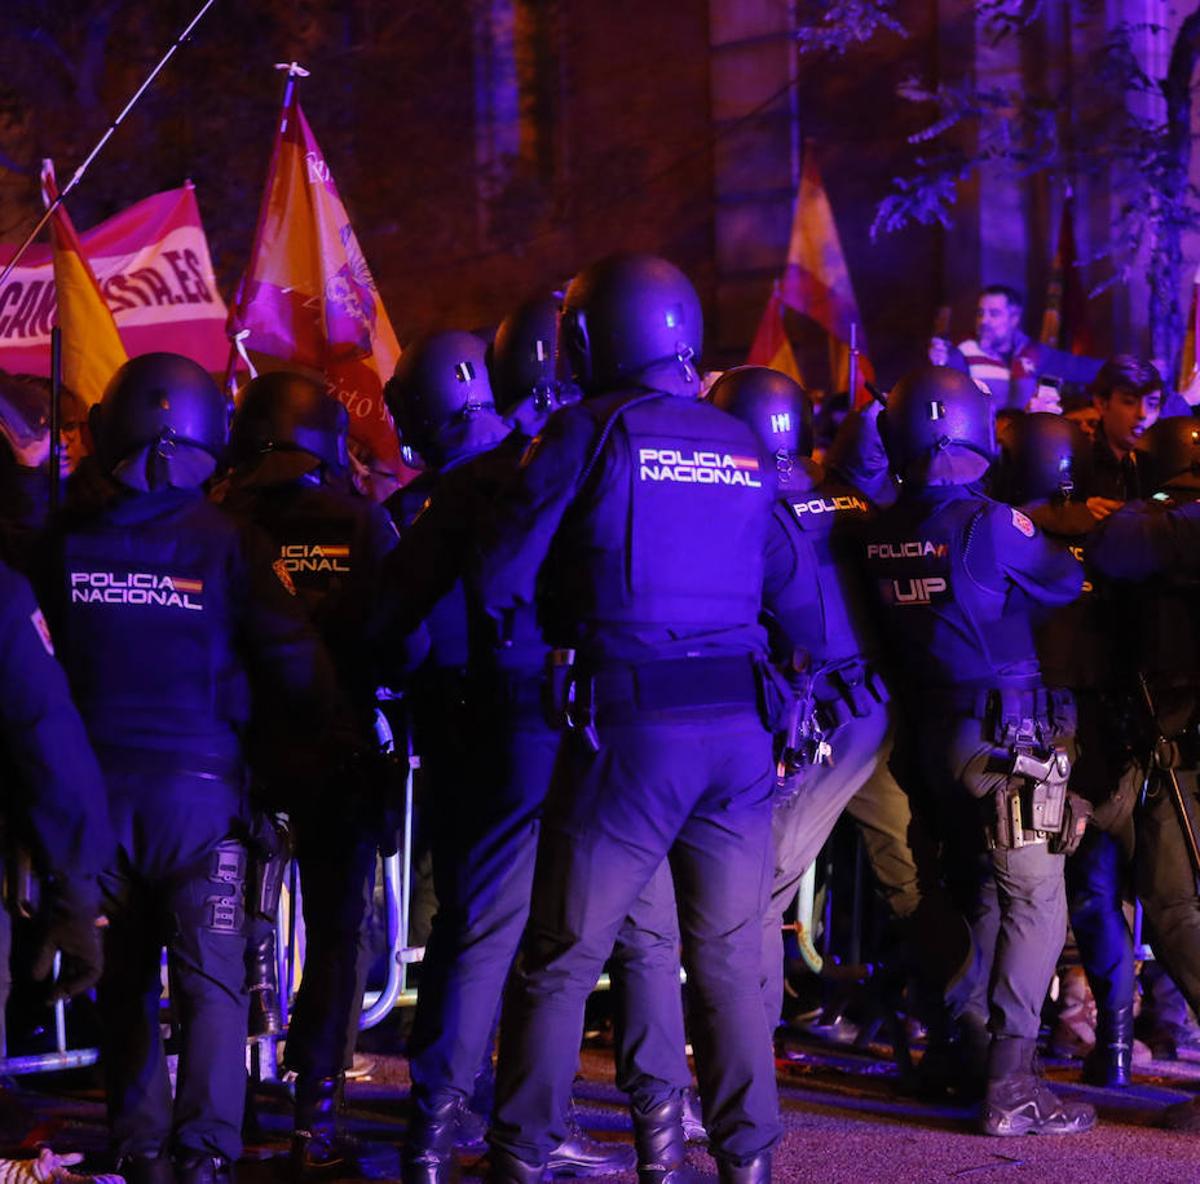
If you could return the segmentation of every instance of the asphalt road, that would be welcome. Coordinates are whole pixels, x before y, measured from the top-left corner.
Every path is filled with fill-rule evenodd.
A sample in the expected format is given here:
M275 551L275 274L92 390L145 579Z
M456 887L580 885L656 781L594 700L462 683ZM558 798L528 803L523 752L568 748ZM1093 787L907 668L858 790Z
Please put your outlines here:
M1054 1184L1182 1184L1200 1181L1200 1137L1174 1134L1153 1127L1162 1106L1200 1092L1200 1060L1154 1063L1136 1075L1136 1087L1124 1092L1079 1086L1078 1064L1054 1064L1046 1072L1056 1085L1097 1105L1102 1120L1089 1135L997 1140L973 1134L971 1111L922 1103L905 1094L883 1048L859 1052L811 1042L797 1047L794 1060L779 1063L779 1080L785 1135L776 1152L774 1180L823 1184L927 1184L944 1181L991 1184L1045 1181ZM103 1110L98 1091L80 1083L42 1076L0 1091L0 1134L7 1143L46 1141L57 1151L81 1150L98 1156L104 1145ZM374 1176L394 1180L397 1168L395 1145L403 1134L407 1071L401 1057L378 1055L368 1075L349 1084L349 1125L376 1148ZM620 1095L613 1085L610 1058L601 1050L585 1049L576 1094L582 1121L595 1136L630 1141L629 1124ZM248 1158L239 1169L240 1184L279 1184L290 1121L285 1098L263 1097L258 1104L261 1136L248 1147ZM480 1179L483 1165L469 1155L463 1161L464 1180ZM694 1167L715 1176L713 1163L701 1149L691 1152ZM634 1175L609 1177L634 1184Z

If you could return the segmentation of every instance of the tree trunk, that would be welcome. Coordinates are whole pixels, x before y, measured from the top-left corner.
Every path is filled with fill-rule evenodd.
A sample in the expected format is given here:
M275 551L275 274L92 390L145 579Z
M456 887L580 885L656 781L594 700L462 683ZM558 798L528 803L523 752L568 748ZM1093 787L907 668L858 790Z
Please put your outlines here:
M1169 383L1176 377L1183 338L1183 319L1179 305L1183 276L1182 236L1190 203L1189 176L1191 153L1191 81L1200 53L1200 8L1199 4L1184 21L1173 44L1167 76L1162 85L1166 106L1166 123L1160 174L1162 179L1149 270L1151 351L1154 356L1165 361L1169 371L1164 377Z

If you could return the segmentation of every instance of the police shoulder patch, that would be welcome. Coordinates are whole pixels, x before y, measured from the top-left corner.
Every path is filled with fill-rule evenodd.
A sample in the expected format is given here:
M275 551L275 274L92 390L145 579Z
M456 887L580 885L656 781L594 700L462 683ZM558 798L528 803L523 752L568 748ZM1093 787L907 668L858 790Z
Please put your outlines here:
M30 620L47 654L53 657L55 653L51 632L40 608L36 608L30 616Z
M1036 529L1032 520L1023 513L1015 508L1011 509L1012 524L1015 528L1028 538L1032 538L1034 536Z
M289 594L294 597L298 594L293 580L285 564L284 560L281 558L274 561L272 565L273 570L282 585Z

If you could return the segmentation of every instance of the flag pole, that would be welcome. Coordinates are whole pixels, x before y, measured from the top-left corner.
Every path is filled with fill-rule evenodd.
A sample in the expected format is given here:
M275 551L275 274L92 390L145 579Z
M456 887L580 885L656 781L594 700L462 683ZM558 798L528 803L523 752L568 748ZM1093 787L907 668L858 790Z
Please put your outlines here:
M848 378L849 396L848 402L850 410L855 408L857 402L859 366L858 325L856 321L852 321L850 327Z
M52 515L57 510L60 498L61 463L60 458L62 367L62 329L57 323L51 330L50 414L49 419L50 447L48 472L50 485L49 492L49 508Z
M269 199L278 165L278 144L287 129L289 113L296 85L296 79L310 76L311 72L294 61L286 63L276 63L274 69L286 72L280 115L264 187L249 258L252 262L257 258L268 213ZM228 393L233 387L239 358L244 359L253 376L253 370L246 355L245 339L249 336L248 330L241 328L229 334L230 348L222 388ZM236 290L228 321L229 325L237 324L240 318L245 294L246 273L244 272Z
M8 278L28 249L68 196L79 183L94 160L170 59L216 0L203 0L201 7L183 31L174 41L100 139L19 247L0 275L0 288Z

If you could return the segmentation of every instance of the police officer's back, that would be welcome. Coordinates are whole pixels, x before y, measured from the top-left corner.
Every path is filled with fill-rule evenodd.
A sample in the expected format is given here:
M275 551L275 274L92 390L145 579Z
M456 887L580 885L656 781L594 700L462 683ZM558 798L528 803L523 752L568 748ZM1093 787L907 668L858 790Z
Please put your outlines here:
M233 471L215 494L224 507L249 519L273 540L276 567L290 583L326 643L338 669L342 689L354 705L359 728L366 736L372 729L377 670L365 635L379 570L397 535L385 511L354 491L348 479L347 411L319 382L294 373L278 371L255 378L243 391L231 426L230 455ZM355 974L364 907L374 876L382 786L364 769L353 782L343 770L335 799L325 800L320 782L292 808L296 853L302 878L307 937L304 973L291 1021L284 1061L297 1075L293 1169L300 1175L343 1168L344 1149L336 1137L335 1112L344 1067L351 1055L362 996L362 974ZM302 775L287 754L295 749L281 715L261 722L259 750L268 779L285 783L265 790L266 804L277 808ZM272 891L256 902L262 923L251 940L252 999L269 999L274 959L273 924L279 874L262 877Z
M902 736L913 738L912 763L937 801L961 903L974 925L978 947L995 963L963 1006L960 1019L966 1044L990 1032L982 1129L989 1134L1085 1130L1095 1121L1091 1108L1061 1103L1033 1075L1032 1062L1042 1003L1067 929L1061 854L1048 849L1065 825L1066 756L1056 748L1070 718L1042 686L1033 632L1035 606L1053 607L1073 601L1082 586L1081 568L1069 554L1045 540L1025 514L981 495L973 485L985 472L995 452L991 402L967 376L945 367L929 367L909 374L890 394L882 425L891 463L904 482L897 504L881 513L866 535L865 563L878 591L882 624L913 718ZM1030 807L1029 793L1054 794L1056 814L1044 818ZM1024 757L1035 757L1039 772L1025 776ZM981 831L986 818L992 819L986 855Z
M226 407L213 381L197 364L173 354L147 354L126 363L112 380L92 421L99 452L86 494L65 517L48 550L44 602L72 688L106 777L119 848L117 862L103 882L110 924L105 935L109 972L100 989L111 1132L124 1174L135 1180L170 1180L201 1181L229 1179L241 1148L245 1026L243 903L247 814L242 736L252 704L252 685L291 704L297 727L319 735L342 717L328 657L274 570L268 541L206 501L200 486L212 473L226 442ZM171 946L183 1042L173 1106L157 1019L160 946Z
M573 733L560 755L543 822L533 906L511 1018L502 1032L491 1178L504 1181L540 1179L573 1078L584 1001L631 904L670 850L674 865L689 976L696 999L698 1071L712 1146L725 1180L766 1180L778 1125L771 1049L759 992L758 934L769 859L772 768L769 736L758 713L765 645L759 618L765 538L775 486L752 431L697 397L701 318L696 291L673 265L647 256L613 256L579 273L565 295L562 342L586 398L554 415L531 446L482 552L479 576L482 601L500 628L514 609L537 603L547 640L564 650L560 702ZM677 1095L634 1118L640 1168L655 1180L682 1166L680 1102Z

